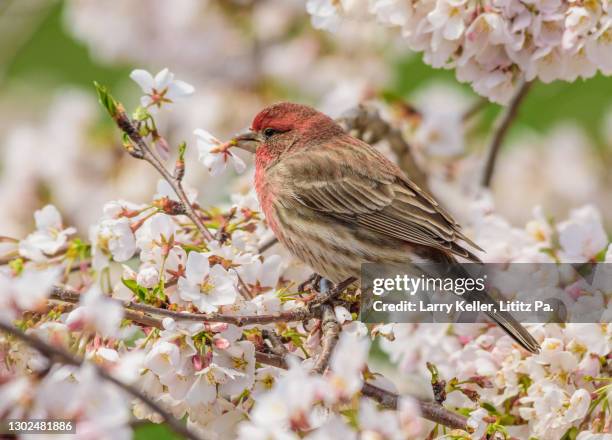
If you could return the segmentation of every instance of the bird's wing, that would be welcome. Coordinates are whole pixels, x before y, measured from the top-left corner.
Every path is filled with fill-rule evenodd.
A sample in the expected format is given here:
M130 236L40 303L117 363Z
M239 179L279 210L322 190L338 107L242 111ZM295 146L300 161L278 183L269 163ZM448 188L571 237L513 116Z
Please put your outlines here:
M300 205L357 226L363 227L377 233L412 243L440 249L473 261L480 260L457 242L461 240L476 248L481 249L462 233L458 224L435 200L406 177L401 170L374 148L354 138L347 136L341 139L335 138L333 144L311 147L285 157L269 170L270 177L282 183L282 190L278 201L290 209Z

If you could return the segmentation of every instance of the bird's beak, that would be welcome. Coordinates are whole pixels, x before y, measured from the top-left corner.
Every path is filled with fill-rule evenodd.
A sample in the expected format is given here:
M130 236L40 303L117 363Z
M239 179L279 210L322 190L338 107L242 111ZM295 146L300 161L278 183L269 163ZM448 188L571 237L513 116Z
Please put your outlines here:
M232 142L233 146L244 150L253 153L255 153L262 140L257 132L250 131L239 135L233 138L231 142Z

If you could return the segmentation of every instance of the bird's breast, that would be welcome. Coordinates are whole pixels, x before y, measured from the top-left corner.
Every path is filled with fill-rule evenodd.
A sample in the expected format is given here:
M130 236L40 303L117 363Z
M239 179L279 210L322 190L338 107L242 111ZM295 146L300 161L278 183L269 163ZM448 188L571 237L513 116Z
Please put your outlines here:
M271 179L268 178L263 167L257 166L255 173L255 188L261 208L264 214L269 227L270 227L276 236L276 237L280 239L279 235L281 234L274 206L277 196L277 190Z

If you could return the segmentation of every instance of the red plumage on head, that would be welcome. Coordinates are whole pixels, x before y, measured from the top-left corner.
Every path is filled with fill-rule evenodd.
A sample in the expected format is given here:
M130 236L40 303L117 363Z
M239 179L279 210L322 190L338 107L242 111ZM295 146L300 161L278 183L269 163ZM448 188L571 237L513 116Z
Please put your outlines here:
M252 122L251 129L254 131L259 131L266 128L271 128L280 131L286 131L296 129L303 131L315 124L335 124L332 119L320 112L308 106L286 102L282 102L267 107L256 115Z

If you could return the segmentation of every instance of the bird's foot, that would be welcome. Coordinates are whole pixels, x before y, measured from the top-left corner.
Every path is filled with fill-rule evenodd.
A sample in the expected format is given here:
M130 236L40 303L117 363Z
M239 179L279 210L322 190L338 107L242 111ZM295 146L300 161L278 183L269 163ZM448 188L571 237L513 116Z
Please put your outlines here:
M318 284L320 283L321 277L321 276L315 273L313 273L308 279L301 283L298 287L298 292L305 292L307 287L314 288L318 288Z

